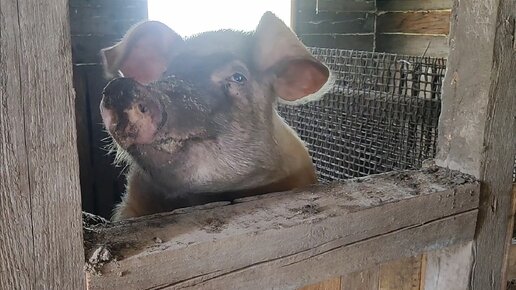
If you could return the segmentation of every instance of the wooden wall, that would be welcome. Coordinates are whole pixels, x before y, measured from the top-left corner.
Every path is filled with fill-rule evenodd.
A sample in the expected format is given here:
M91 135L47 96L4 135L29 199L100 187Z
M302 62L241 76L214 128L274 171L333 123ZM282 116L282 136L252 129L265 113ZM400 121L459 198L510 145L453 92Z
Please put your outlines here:
M372 51L397 53L411 55L422 55L442 57L446 57L448 53L448 40L451 10L453 4L452 0L356 0L295 0L295 18L294 29L304 43L310 46L365 50Z
M108 46L120 39L130 26L147 18L147 0L69 0L69 6L72 47L74 86L76 93L76 110L78 147L80 164L80 174L83 210L106 217L110 216L114 203L118 201L123 190L125 182L121 173L121 168L116 168L111 164L113 159L104 148L108 144L106 139L108 136L103 127L99 109L102 90L107 81L103 76L99 53L100 49Z

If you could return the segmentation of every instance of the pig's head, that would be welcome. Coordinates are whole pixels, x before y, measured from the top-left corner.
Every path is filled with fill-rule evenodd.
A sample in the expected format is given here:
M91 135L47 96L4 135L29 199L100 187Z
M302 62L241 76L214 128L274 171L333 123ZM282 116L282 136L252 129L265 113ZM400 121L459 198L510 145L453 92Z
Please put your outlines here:
M317 94L329 80L329 69L313 57L284 23L268 11L263 17L254 32L247 33L228 30L203 33L184 40L164 24L152 21L142 23L130 30L118 44L102 51L107 74L122 76L114 79L104 88L101 113L106 128L125 157L127 162L140 168L164 191L176 194L202 192L217 192L250 188L264 184L268 180L276 179L282 158L277 146L276 119L275 104L277 100L295 101Z

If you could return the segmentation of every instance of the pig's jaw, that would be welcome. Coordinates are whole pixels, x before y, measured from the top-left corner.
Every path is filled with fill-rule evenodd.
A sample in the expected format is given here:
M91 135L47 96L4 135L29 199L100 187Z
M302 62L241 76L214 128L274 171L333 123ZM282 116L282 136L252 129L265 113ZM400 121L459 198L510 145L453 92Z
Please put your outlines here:
M275 180L283 175L275 169L279 168L277 160L281 159L272 152L279 152L273 148L259 152L240 154L249 150L246 145L230 148L217 139L197 139L193 138L188 140L174 140L160 146L152 146L148 145L138 146L137 150L131 150L130 154L135 157L136 164L147 174L149 179L160 188L163 195L171 198L193 194L212 193L243 190L261 186ZM257 155L261 160L255 160Z

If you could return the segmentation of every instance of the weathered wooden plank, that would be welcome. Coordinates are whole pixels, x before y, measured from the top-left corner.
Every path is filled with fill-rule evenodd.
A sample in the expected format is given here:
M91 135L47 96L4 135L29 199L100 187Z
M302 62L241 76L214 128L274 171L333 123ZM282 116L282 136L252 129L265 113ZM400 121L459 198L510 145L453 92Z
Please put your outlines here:
M377 263L412 255L438 247L444 247L449 246L457 242L461 242L473 239L472 232L474 228L477 210L436 221L417 227L412 227L395 232L364 240L357 243L314 254L296 255L251 266L237 271L214 277L204 277L196 278L172 285L166 289L290 289L295 289L297 283L305 283L357 270L363 267L368 267ZM466 234L465 229L471 233ZM304 281L299 281L301 276Z
M451 36L451 48L446 76L443 85L443 107L439 124L439 142L437 158L438 164L463 171L479 177L483 183L482 188L482 199L476 237L473 249L475 260L470 283L472 289L501 289L504 285L504 256L513 232L508 230L512 206L511 188L512 184L512 172L514 164L516 121L514 117L516 106L514 74L516 76L516 54L514 50L514 40L516 5L515 0L474 0L465 5L456 5L453 10L452 23Z
M299 290L341 290L341 281L340 277L336 277L319 283L299 288Z
M369 51L373 50L374 46L374 34L357 35L353 34L307 34L305 35L300 35L299 38L305 45L310 46L328 48L336 48L358 50L362 50Z
M78 64L101 64L100 50L103 48L108 47L112 45L121 39L122 35L81 35L79 36L72 36L72 51L73 63Z
M420 290L421 272L421 264L422 262L421 255L415 256L400 259L383 264L380 266L379 281L379 290Z
M130 29L132 26L141 21L141 18L135 17L133 18L124 19L112 18L98 18L94 21L91 21L91 19L77 18L73 26L71 31L72 35L86 35L90 34L95 35L115 35L122 34L126 31Z
M147 4L146 1L134 0L121 1L117 0L112 0L108 1L71 1L69 10L70 16L71 35L122 35L133 25L143 20L148 18Z
M90 123L91 123L87 98L88 94L87 83L87 71L85 70L86 66L81 66L73 65L73 85L75 93L75 108L77 139L77 147L80 169L79 167L81 190L81 200L82 210L89 212L95 212L95 206L93 173L94 171L91 160L90 135Z
M377 7L379 11L411 11L432 10L451 9L453 5L453 0L377 0Z
M159 287L175 285L189 287L195 284L204 289L220 289L222 283L245 289L261 286L267 288L260 277L282 289L291 289L370 267L384 260L413 255L425 249L443 247L457 242L471 239L475 223L474 209L478 201L478 184L467 177L453 172L433 168L412 172L397 172L373 176L324 187L315 187L309 190L265 195L232 205L196 211L188 210L174 214L164 214L118 223L111 227L88 231L88 258L96 251L91 260L95 262L103 249L117 260L91 264L91 268L97 268L103 275L88 274L90 289L111 289L115 287L127 289ZM375 245L363 252L357 250L366 247L361 241L388 233L385 238L369 240ZM420 225L448 216L453 216L468 211L466 215L422 227ZM231 273L245 273L249 280L235 282ZM228 277L228 284L216 277ZM351 262L342 264L348 258ZM140 271L143 266L148 271Z
M356 290L360 289L369 290L379 290L379 266L375 266L370 268L363 271L351 273L346 275L342 276L341 281L341 290Z
M6 0L0 0L0 138L0 285L14 289L33 289L35 284L34 261L34 249L32 233L31 202L31 193L28 180L27 150L25 146L25 138L23 128L24 110L20 85L22 81L20 74L20 43L19 19L16 1Z
M424 287L421 287L422 290L439 290L443 289L464 290L470 289L469 286L469 277L471 272L473 259L472 250L472 242L467 242L469 243L456 245L448 248L429 252L426 256L426 267L423 277Z
M513 240L510 247L509 246L508 258L507 267L506 280L510 281L512 280L516 280L516 244Z
M0 17L2 36L2 78L7 90L2 93L0 134L7 144L0 145L2 158L1 212L0 233L1 264L0 278L2 287L8 289L81 289L85 287L84 281L79 181L73 97L68 6L65 0L53 1L51 5L42 1L25 0L21 1L2 1Z
M512 190L512 206L511 213L509 217L508 229L507 231L512 233L513 237L510 242L509 247L506 251L504 256L504 260L503 262L506 270L502 279L504 281L511 281L516 279L516 254L514 234L515 234L514 229L515 222L516 200L516 183L513 183Z
M303 21L311 20L316 14L317 16L317 9L316 0L294 0L296 3L295 11L296 13L296 23Z
M139 7L147 5L147 0L108 0L110 1L102 0L90 0L86 1L82 0L69 0L69 6L73 8L95 8L107 10L114 10L123 9L127 7L134 6Z
M340 13L324 12L312 15L313 17L302 19L304 20L298 22L297 30L299 34L309 34L332 33L373 33L374 31L375 14L364 12L342 12Z
M428 34L433 34L448 35L450 26L450 19L451 11L429 11L427 12L391 12L380 14L377 19L377 27L376 25L377 32L394 32L405 33Z
M354 11L375 11L376 9L375 4L375 0L317 0L317 11L345 11L349 12Z
M408 55L420 56L422 55L434 57L447 57L449 49L448 42L448 38L444 36L411 35L395 34L379 34L376 38L376 51L381 52L387 52Z

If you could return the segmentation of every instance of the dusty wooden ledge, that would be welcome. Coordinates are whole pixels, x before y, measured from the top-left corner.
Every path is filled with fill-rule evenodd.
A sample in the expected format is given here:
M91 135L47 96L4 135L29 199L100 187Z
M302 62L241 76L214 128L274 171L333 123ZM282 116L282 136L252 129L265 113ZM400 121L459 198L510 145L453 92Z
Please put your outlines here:
M440 168L433 167L417 171L395 172L352 180L327 186L319 186L301 191L277 193L239 200L233 204L217 204L199 209L189 209L107 225L99 225L85 229L85 237L87 264L87 280L89 289L268 289L293 289L325 279L364 269L381 262L445 247L473 239L479 201L479 183L465 175Z

